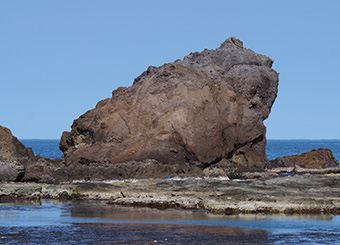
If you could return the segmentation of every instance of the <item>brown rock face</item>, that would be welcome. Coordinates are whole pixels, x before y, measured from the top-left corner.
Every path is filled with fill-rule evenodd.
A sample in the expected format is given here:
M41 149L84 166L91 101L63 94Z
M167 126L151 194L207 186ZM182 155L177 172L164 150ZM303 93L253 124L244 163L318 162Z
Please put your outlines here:
M25 148L25 147L17 138L12 135L11 131L7 128L0 126L0 161L4 161L7 162L17 160L27 159L33 156L33 152L31 148Z
M267 160L265 152L266 138L266 130L263 122L268 116L277 94L278 75L271 67L273 61L269 58L244 48L242 42L235 38L229 38L216 50L205 50L200 53L192 53L180 60L158 67L150 67L135 80L132 86L125 88L119 88L112 92L112 97L99 102L96 108L87 112L74 121L71 132L63 132L60 143L60 148L64 153L64 161L68 164L88 164L99 163L112 164L133 161L155 160L162 164L177 165L185 167L194 166L203 169L210 166L228 162L241 167L263 167Z
M27 160L34 156L33 152L31 148L26 148L17 138L12 135L11 131L7 128L0 126L0 181L16 181L21 180L24 174L24 166L21 161Z
M321 148L319 149L315 149L311 151L298 155L286 156L278 158L268 162L268 168L279 167L299 167L309 169L314 169L335 168L339 168L339 162L334 156L330 149L325 149Z

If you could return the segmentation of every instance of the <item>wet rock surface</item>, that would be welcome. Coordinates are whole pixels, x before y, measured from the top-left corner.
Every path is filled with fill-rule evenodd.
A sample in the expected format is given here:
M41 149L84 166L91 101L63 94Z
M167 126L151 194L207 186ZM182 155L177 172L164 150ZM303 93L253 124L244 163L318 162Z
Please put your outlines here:
M64 153L64 161L69 165L110 165L151 160L167 166L158 168L158 173L162 175L180 173L190 176L194 173L199 177L206 167L214 168L208 172L214 174L221 169L262 168L267 161L265 151L266 140L265 136L266 130L263 122L268 116L277 94L278 75L271 67L273 61L269 58L244 48L242 42L235 38L228 38L218 49L192 53L180 60L158 67L151 67L137 78L131 87L117 89L112 92L112 97L99 102L95 109L89 111L73 122L71 132L63 132L60 143L60 148ZM145 178L154 177L154 168L144 168L144 173L136 170L136 176L141 176ZM122 178L130 178L132 173L120 172Z
M82 182L56 185L50 184L26 183L0 183L0 199L19 198L43 198L97 200L107 200L110 204L164 208L202 209L211 211L216 214L230 215L237 214L340 214L340 202L339 198L340 188L340 174L329 174L327 175L298 175L282 177L241 180L189 178L183 179L146 179L138 180L132 179L120 181L100 182Z

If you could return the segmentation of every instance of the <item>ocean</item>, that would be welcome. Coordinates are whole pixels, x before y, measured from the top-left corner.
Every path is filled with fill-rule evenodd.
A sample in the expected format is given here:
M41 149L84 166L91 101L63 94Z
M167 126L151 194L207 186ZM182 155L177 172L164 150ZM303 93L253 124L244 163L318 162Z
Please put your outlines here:
M104 201L73 201L39 200L34 201L22 200L14 201L0 201L0 244L119 244L262 244L340 244L340 216L326 215L305 215L295 216L273 215L240 215L232 216L214 215L204 211L171 209L162 210L149 208L138 208L109 205ZM268 140L267 153L269 160L286 155L299 154L317 148L330 148L335 156L340 160L340 140ZM45 157L59 159L62 154L58 149L59 140L21 140L27 147L31 147L35 153Z
M43 157L49 158L60 159L62 155L62 153L59 149L59 139L20 139L20 140L25 146L26 147L31 147L35 155L39 155Z

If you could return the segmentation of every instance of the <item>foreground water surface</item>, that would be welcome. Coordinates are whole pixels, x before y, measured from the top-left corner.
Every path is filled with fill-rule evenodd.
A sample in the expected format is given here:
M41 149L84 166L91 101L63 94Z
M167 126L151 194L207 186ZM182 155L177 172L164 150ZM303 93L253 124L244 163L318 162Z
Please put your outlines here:
M103 201L65 201L44 200L40 201L0 201L0 243L15 244L52 244L61 243L74 244L80 242L90 244L99 243L103 244L120 243L148 244L161 243L176 244L180 243L201 244L279 244L288 243L329 244L340 243L340 216L259 216L255 215L249 216L226 216L214 215L204 211L183 210L169 209L163 210L147 208L119 207L107 204Z

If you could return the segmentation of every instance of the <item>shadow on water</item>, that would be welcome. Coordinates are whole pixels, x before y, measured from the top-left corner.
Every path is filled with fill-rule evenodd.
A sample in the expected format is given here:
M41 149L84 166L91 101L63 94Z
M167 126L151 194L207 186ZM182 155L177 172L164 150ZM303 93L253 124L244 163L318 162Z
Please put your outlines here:
M23 200L0 200L0 212L1 210L1 206L41 206L41 200L37 199L31 200L27 200L21 199Z

